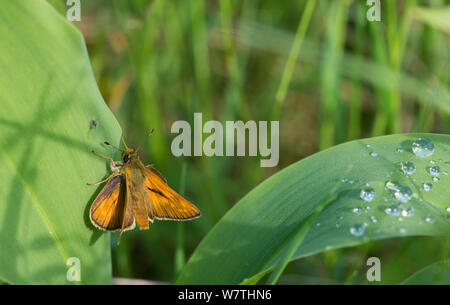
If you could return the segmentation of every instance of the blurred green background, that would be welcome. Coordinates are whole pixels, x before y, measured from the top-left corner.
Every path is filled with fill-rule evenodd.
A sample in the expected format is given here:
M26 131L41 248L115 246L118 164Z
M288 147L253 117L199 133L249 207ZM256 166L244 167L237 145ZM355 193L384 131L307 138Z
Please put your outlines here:
M450 133L449 36L450 31L448 1L439 0L419 1L381 1L381 22L368 22L366 1L280 1L182 0L174 1L154 0L114 1L82 0L81 21L73 23L83 32L98 85L106 102L120 122L129 146L135 147L141 143L150 127L156 130L141 153L144 162L153 164L168 180L170 185L199 207L203 215L200 219L180 224L173 222L157 222L147 231L134 230L123 235L119 248L112 238L113 276L171 282L184 260L219 219L244 195L259 183L280 169L325 148L354 139L404 132ZM448 255L450 246L440 238L417 237L373 242L355 248L335 250L291 263L280 280L280 284L368 283L365 276L367 257L374 256L381 257L383 274L382 283L397 283L421 268ZM177 135L170 133L172 123L177 120L193 121L193 112L201 112L204 120L280 121L280 162L276 168L260 168L259 157L174 157L170 151L171 140ZM66 15L66 0L49 0L61 14Z

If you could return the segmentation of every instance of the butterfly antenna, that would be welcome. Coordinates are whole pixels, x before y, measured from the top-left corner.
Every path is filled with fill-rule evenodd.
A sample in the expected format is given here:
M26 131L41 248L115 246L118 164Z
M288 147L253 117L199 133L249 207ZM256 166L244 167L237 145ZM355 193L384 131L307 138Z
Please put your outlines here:
M124 140L124 138L122 134L121 139L123 144L126 149L128 150L129 148L126 144Z
M139 146L136 151L139 151L142 146L149 137L154 131L154 128L152 128L147 135L147 136L144 140Z

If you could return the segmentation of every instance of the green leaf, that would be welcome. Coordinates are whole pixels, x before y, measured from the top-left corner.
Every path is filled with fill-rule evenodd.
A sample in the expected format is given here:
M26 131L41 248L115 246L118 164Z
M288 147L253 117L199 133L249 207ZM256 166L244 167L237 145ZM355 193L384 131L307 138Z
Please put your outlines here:
M100 180L107 174L108 162L92 154L91 150L111 154L101 143L106 140L118 145L121 132L119 125L104 102L97 87L89 62L87 51L81 34L45 1L14 0L0 2L0 34L2 46L0 52L0 172L2 184L0 191L0 279L14 284L69 283L66 276L70 266L65 265L70 257L80 259L81 283L111 283L110 237L93 228L88 217L89 207L99 188L85 185ZM91 128L91 120L97 120L97 128Z
M446 260L440 261L432 264L420 270L404 281L402 284L411 285L429 285L433 284L448 285L450 284L450 260Z
M447 33L450 33L450 6L444 6L446 7L433 8L419 7L415 7L412 11L412 16L416 19L437 29L439 29Z
M262 183L240 200L219 222L202 241L193 254L177 280L178 284L225 284L254 283L266 272L274 267L292 243L296 242L296 234L315 211L326 203L326 207L316 219L303 241L291 257L295 259L335 248L353 246L372 240L412 235L446 235L450 230L450 224L446 209L449 204L449 165L450 136L431 134L405 134L386 136L349 142L318 153L289 166ZM427 157L417 157L412 150L412 143L422 137L432 141L435 153ZM398 162L413 162L416 168L414 173L405 175ZM433 182L427 168L431 166L440 166L439 182ZM361 190L370 188L376 192L374 198L368 202L361 199ZM400 191L386 189L387 181L401 185ZM431 191L424 191L422 183L432 183ZM408 190L412 191L410 196L400 196ZM408 198L407 203L397 200ZM394 203L388 211L393 217L385 212ZM388 183L389 188L395 188Z

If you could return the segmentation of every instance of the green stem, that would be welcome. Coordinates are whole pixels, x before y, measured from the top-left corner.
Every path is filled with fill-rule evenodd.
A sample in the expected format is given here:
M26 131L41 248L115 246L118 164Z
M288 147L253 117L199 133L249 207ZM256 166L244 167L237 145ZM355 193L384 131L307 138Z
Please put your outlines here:
M174 266L175 264L174 273L174 277L175 279L183 267L185 263L184 240L184 226L181 222L177 223L176 240L175 259ZM185 160L182 165L179 192L180 196L184 196L186 184L187 168L187 164Z
M283 103L285 99L290 82L295 66L305 34L307 30L313 13L316 0L308 0L305 7L301 18L298 27L293 44L290 51L282 76L275 98L274 113L273 118L278 119L280 114Z
M342 139L342 105L340 99L339 92L341 77L341 62L344 46L346 22L347 20L348 3L341 1L332 1L331 6L326 17L327 19L326 41L325 45L324 56L322 63L321 82L320 130L319 149L322 150L334 145L336 140L341 143Z
M353 140L359 138L361 133L361 120L362 122L361 107L362 109L361 100L362 92L361 83L359 79L355 79L353 82L352 94L350 99L349 110L348 137L349 140ZM356 24L356 31L354 40L356 53L360 56L363 56L363 48L362 44L363 40L364 20L365 22L364 15L365 9L362 4L357 2L356 5L356 10L358 18Z
M232 8L230 0L220 0L220 14L223 33L223 41L225 52L225 57L228 75L230 80L230 83L227 89L225 98L226 102L226 111L225 115L227 119L236 117L237 113L241 108L242 101L241 90L241 78L240 76L236 51L232 38L233 29L232 24Z

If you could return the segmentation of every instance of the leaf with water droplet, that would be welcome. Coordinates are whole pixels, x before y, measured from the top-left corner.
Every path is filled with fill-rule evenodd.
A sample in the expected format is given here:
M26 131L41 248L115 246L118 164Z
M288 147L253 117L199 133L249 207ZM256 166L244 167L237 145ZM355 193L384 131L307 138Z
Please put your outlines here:
M305 222L319 207L326 203L325 207L310 226L307 234L291 256L291 260L336 248L352 246L373 240L416 235L442 235L450 232L450 222L446 221L448 202L449 176L440 175L441 182L433 184L432 190L425 192L421 184L430 181L430 175L425 168L430 166L429 158L416 155L411 144L421 138L427 139L433 143L433 160L449 160L450 136L427 134L401 134L354 141L339 145L305 158L273 175L250 192L233 207L208 234L197 248L178 279L178 284L239 284L246 278L251 279L268 272L280 262L286 251L294 242L294 238ZM399 162L412 162L417 169L412 175L405 175L398 167ZM368 187L367 183L375 193L370 203L371 209L365 209L366 192L360 192ZM398 215L392 218L384 211L395 201L398 205ZM432 224L424 220L429 215L435 219ZM376 158L370 155L374 150L379 154ZM362 209L362 213L352 212L356 208ZM245 267L247 261L255 262ZM403 152L396 151L400 146Z

